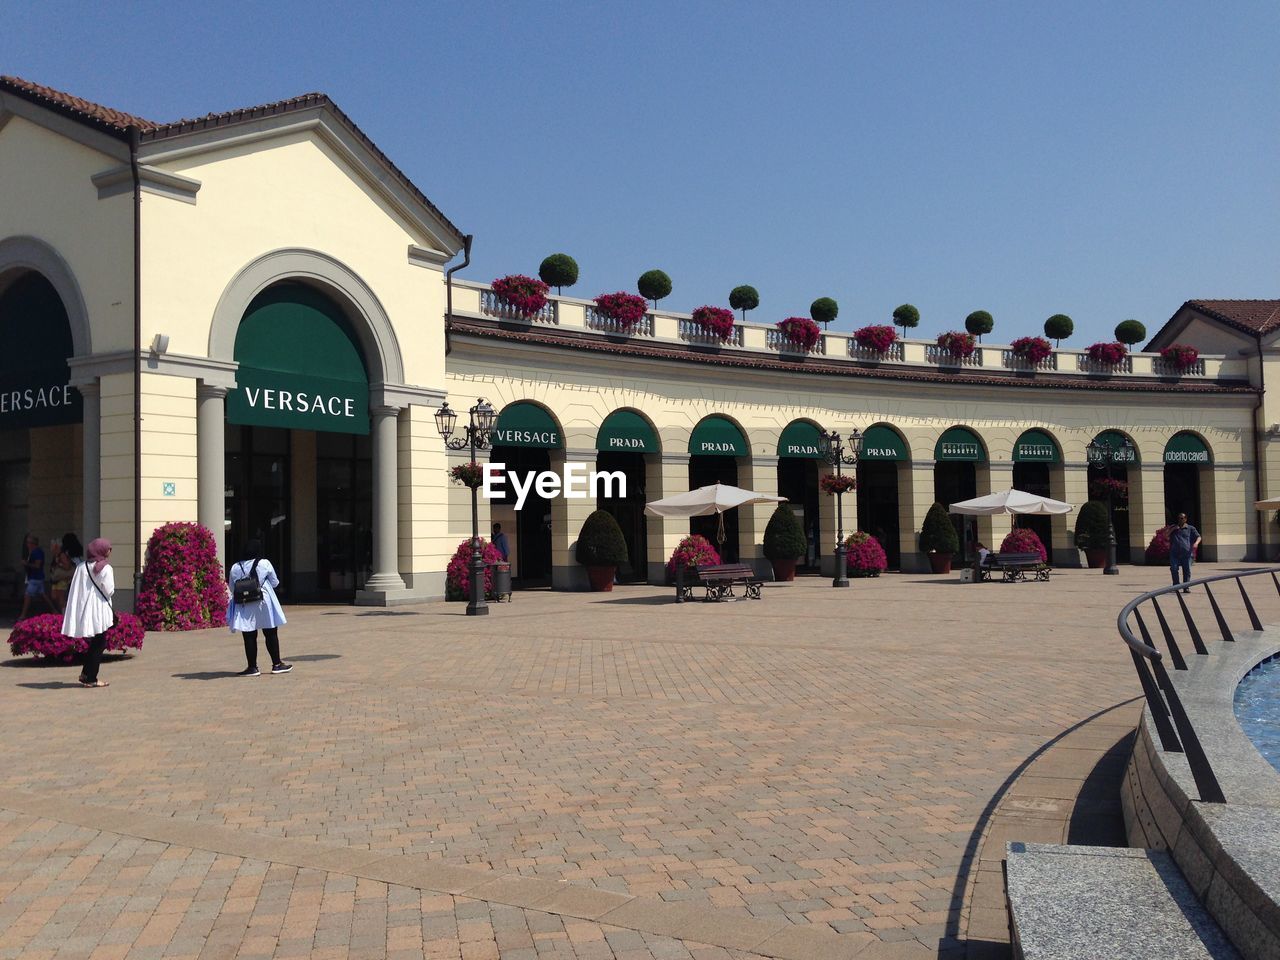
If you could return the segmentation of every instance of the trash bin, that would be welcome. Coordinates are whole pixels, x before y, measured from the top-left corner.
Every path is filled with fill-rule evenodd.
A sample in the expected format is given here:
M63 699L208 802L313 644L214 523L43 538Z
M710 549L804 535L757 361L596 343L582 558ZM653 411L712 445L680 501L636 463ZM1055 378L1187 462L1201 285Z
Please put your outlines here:
M512 596L512 581L510 564L507 560L489 563L492 574L492 579L494 598L499 603L504 597L509 601Z

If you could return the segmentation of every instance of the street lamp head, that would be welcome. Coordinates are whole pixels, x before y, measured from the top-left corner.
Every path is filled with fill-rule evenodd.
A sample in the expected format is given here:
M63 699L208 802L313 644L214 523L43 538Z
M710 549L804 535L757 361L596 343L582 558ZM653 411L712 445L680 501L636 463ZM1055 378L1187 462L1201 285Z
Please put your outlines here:
M484 398L478 398L476 406L470 410L472 424L481 436L486 437L493 428L497 415L495 410Z
M822 457L829 461L838 445L840 440L839 435L834 431L819 431L818 444L819 442L819 451Z
M847 438L849 450L850 454L856 459L860 452L863 439L863 435L856 427L850 429Z
M454 431L457 417L455 413L450 408L446 400L434 416L438 431L442 438L447 442L451 437Z

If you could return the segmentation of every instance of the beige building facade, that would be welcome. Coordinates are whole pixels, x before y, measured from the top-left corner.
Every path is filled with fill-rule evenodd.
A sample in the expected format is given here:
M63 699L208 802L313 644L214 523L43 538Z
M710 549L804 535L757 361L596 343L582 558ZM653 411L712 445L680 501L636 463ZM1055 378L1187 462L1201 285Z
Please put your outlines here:
M1148 540L1175 509L1186 509L1204 532L1206 559L1254 558L1277 538L1251 507L1280 467L1280 410L1263 390L1280 348L1280 316L1273 301L1199 301L1185 304L1150 344L1195 343L1203 355L1190 371L1175 371L1155 352L1135 353L1117 368L1099 369L1081 352L1062 349L1032 370L1001 346L986 345L958 364L924 341L900 341L886 357L869 356L846 334L826 332L812 350L796 349L771 326L738 323L727 343L711 343L687 315L655 311L627 333L596 312L591 302L558 296L534 317L520 317L486 285L445 276L463 252L464 236L329 99L319 95L172 124L154 123L17 79L0 79L0 325L21 348L0 360L0 542L11 545L10 578L23 532L111 539L118 582L129 586L154 528L168 521L198 521L213 530L226 560L259 537L294 597L390 604L443 596L447 561L471 531L470 491L449 481L448 470L469 455L446 451L433 417L446 398L461 415L481 396L501 411L488 459L518 471L558 470L573 462L627 476L627 497L533 497L517 512L511 498L480 502L483 531L502 523L518 583L581 589L586 580L572 553L579 528L598 504L619 518L632 555L621 577L661 582L667 557L692 524L644 516L643 502L716 480L788 497L811 540L807 566L827 570L837 534L836 499L819 493L819 432L862 433L857 492L845 495L843 533L863 528L883 541L894 569L925 569L917 538L928 506L1016 486L1081 504L1097 489L1085 447L1102 433L1130 438L1137 455L1112 476L1129 486L1116 519L1122 554L1139 563ZM725 519L723 553L767 569L760 546L770 510L751 507ZM1059 564L1078 564L1070 515L1037 524ZM998 544L1011 525L1001 518L965 527L966 547ZM717 537L714 520L691 528Z

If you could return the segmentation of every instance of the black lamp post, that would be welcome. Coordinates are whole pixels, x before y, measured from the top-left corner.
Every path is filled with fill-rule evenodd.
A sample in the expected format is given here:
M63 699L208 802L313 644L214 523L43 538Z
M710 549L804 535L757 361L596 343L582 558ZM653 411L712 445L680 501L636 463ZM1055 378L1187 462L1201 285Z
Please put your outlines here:
M476 463L476 451L487 449L490 445L490 435L496 419L496 411L486 400L481 397L469 411L469 423L463 429L465 435L452 439L458 415L444 402L435 415L437 428L447 447L452 450L460 450L469 447L471 462ZM471 594L466 609L468 616L487 615L489 611L485 598L484 579L485 565L481 549L478 522L478 485L471 485L472 531L472 547L470 589Z
M1107 564L1103 571L1104 575L1118 575L1116 552L1117 545L1114 527L1114 513L1111 468L1113 463L1131 463L1134 459L1134 447L1130 439L1126 437L1119 443L1099 442L1096 438L1086 446L1088 460L1105 466L1106 476L1108 525Z
M847 452L841 435L834 430L821 434L820 447L822 458L827 464L834 466L837 478L842 475L842 465L856 466L862 438L861 433L854 427L848 435L848 447ZM835 575L832 583L832 587L850 587L847 575L847 550L843 535L843 518L842 503L843 491L836 492L837 510L837 543L835 549Z

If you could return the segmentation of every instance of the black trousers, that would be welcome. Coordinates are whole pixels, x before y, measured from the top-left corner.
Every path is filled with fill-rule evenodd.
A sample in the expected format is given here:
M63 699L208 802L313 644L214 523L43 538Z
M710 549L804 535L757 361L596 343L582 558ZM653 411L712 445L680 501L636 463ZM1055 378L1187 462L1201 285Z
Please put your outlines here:
M85 655L85 662L81 677L84 682L92 683L97 681L102 656L104 652L107 635L103 632L90 638L88 649Z
M278 628L263 628L265 643L273 665L281 662L278 634ZM256 668L258 647L257 642L257 630L242 633L248 668Z

